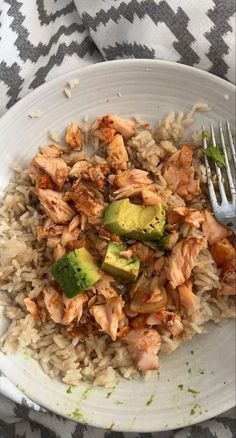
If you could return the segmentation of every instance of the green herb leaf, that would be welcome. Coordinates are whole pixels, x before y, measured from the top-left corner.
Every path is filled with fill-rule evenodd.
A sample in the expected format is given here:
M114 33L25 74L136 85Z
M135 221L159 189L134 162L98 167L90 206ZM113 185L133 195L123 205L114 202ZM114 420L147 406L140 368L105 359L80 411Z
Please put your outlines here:
M225 165L225 161L224 156L219 147L218 147L211 146L204 150L204 154L211 158L216 162L222 164L224 167Z

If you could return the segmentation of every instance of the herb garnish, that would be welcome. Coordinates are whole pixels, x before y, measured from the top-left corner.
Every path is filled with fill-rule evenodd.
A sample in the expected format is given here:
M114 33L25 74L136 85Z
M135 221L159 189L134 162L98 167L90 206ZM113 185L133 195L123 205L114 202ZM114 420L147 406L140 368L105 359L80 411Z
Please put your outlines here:
M221 165L225 166L225 160L224 156L219 147L218 147L211 146L206 149L204 149L204 154L209 157L213 159L216 163L220 163Z

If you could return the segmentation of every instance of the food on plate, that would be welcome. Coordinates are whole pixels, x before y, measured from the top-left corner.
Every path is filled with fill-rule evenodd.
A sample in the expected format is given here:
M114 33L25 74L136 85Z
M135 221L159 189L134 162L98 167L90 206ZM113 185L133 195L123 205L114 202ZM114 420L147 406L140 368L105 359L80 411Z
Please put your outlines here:
M205 333L207 321L221 322L235 316L235 275L236 255L232 232L217 222L212 213L207 190L203 151L200 144L188 137L184 129L192 121L182 115L170 113L154 130L148 122L111 115L101 116L91 124L73 122L67 127L63 144L42 145L27 168L16 170L16 175L7 188L0 212L1 251L0 302L5 304L5 315L11 321L1 341L3 351L8 354L29 347L33 356L51 378L60 377L66 383L77 386L82 379L112 388L120 375L128 379L135 378L148 371L160 369L161 354L170 353L197 334ZM86 146L93 146L94 151L87 155Z
M59 258L56 262L52 267L52 272L55 279L63 291L67 296L71 298L87 289L95 283L100 279L99 269L93 258L87 250L83 247L71 251Z
M122 244L110 242L107 247L107 249L101 268L104 271L115 277L119 277L122 279L130 281L135 281L138 275L139 271L140 263L138 258L133 255L132 249L127 250Z
M106 229L120 236L126 236L138 240L157 240L161 238L164 232L165 222L165 212L161 202L152 206L147 206L132 204L129 199L124 199L112 202L106 209L103 222Z

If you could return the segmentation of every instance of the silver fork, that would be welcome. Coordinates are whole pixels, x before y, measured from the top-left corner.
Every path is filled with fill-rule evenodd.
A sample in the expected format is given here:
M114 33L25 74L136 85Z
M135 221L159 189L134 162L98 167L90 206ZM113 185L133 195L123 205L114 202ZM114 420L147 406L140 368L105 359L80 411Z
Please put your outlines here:
M220 203L218 202L213 184L211 168L210 167L208 158L205 154L205 162L207 178L208 182L209 194L213 211L217 220L226 226L230 228L236 233L236 183L235 179L236 163L236 152L230 127L228 120L226 123L226 128L228 140L232 157L229 157L229 153L228 153L221 123L219 123L219 135L222 149L224 154L225 162L225 168L227 176L229 188L231 196L231 201L227 198L223 181L221 168L215 163L217 181L220 195ZM216 147L216 140L212 123L210 126L211 138L211 146ZM202 136L203 140L203 146L205 150L208 146L206 137L204 134L205 129L202 126L203 134Z

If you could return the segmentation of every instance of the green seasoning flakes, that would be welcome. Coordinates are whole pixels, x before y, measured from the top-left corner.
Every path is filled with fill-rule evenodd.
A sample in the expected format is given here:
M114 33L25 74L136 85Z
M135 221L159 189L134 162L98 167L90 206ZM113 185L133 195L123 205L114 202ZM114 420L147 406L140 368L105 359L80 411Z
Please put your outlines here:
M206 139L207 140L209 140L209 133L207 131L203 130L202 133L202 137Z
M66 391L67 394L71 394L73 389L73 385L69 385Z
M188 391L188 392L192 394L194 398L198 395L196 394L200 394L198 393L200 392L193 389L189 388Z
M204 150L204 154L209 157L213 159L216 163L220 163L221 165L225 166L225 161L224 156L219 147L217 147L211 146Z
M178 387L182 392L184 387L183 384L179 384Z
M79 420L83 420L84 419L83 415L78 408L76 409L75 410L72 414L71 413L72 418Z
M146 403L146 406L152 405L150 404L153 402L154 398L154 394L153 394Z

